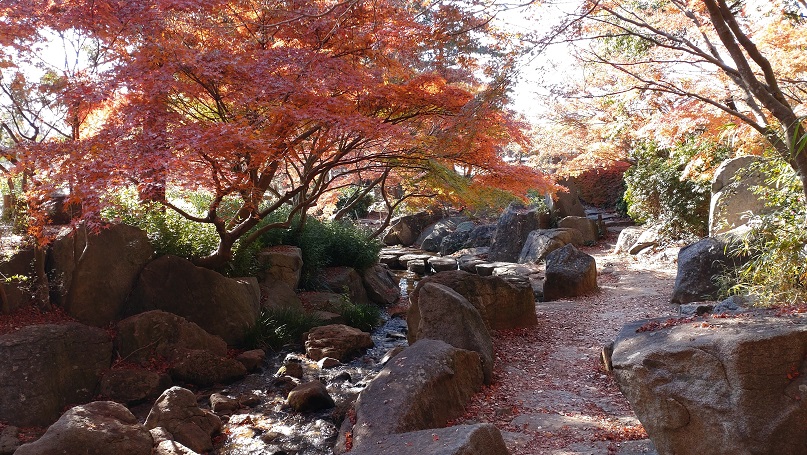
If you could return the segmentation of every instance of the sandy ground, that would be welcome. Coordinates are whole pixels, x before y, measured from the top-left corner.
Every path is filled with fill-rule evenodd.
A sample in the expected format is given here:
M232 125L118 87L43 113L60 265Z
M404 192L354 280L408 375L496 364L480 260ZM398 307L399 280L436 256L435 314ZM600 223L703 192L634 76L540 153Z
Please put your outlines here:
M477 395L459 423L492 422L502 431L507 445L513 455L549 454L556 455L587 454L655 454L655 449L610 374L600 365L601 347L613 341L623 324L633 320L677 314L677 306L668 303L675 279L677 251L673 249L652 255L626 256L612 254L616 235L608 239L595 247L583 249L597 261L599 292L586 297L537 304L538 325L528 329L497 332L494 337L496 360L494 384Z

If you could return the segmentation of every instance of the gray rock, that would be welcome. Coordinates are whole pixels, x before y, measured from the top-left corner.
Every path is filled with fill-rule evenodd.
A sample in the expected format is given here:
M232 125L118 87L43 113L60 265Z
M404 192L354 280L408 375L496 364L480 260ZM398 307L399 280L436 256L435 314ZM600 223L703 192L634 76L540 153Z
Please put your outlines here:
M469 221L459 224L455 230L444 237L441 242L439 247L439 251L442 256L448 255L465 248L465 244L470 240L472 231L475 227L475 223Z
M640 234L636 241L627 251L630 255L636 255L645 250L651 247L654 247L660 244L660 231L663 226L661 224L657 224L646 229Z
M434 282L428 282L419 291L417 310L419 311L418 323L416 331L409 330L408 337L410 345L421 339L433 339L443 341L457 348L475 351L480 355L485 383L490 384L493 378L493 368L494 356L492 339L483 319L478 310L464 297L448 287Z
M643 228L627 226L620 233L614 250L614 254L619 254L628 253L637 242L639 238L645 230Z
M318 276L320 283L332 292L348 296L351 302L359 304L368 304L369 300L363 282L362 278L355 269L348 267L329 267L322 270Z
M63 236L55 240L51 248L49 261L51 269L51 285L55 290L55 302L71 316L83 323L99 327L103 327L122 318L126 300L133 288L139 275L153 255L153 248L145 232L135 227L119 224L102 230L96 234L88 235L86 229L80 228L68 235Z
M238 409L240 405L238 400L227 396L221 393L214 393L210 395L210 405L211 409L214 413L221 414L231 413Z
M765 159L759 156L740 156L723 162L716 171L712 183L712 197L710 203L709 228L710 237L745 224L749 214L758 215L771 212L772 208L767 207L763 199L753 191L753 187L765 184L766 175L761 170L752 170L753 165Z
M561 228L575 229L581 233L583 244L595 244L600 237L597 222L584 216L568 216L558 220L558 227Z
M362 279L368 298L373 302L382 305L389 305L397 302L400 297L400 288L397 282L387 266L380 264L376 264L362 272Z
M19 433L19 429L14 426L6 426L0 433L0 455L13 455L13 454L21 444L21 443L18 437Z
M175 441L196 452L207 452L213 449L211 437L222 429L221 419L211 412L202 409L198 406L195 395L190 390L179 387L172 387L164 392L158 399L152 408L145 422L145 427L150 430L161 426L172 435Z
M156 399L163 391L172 386L171 378L165 373L160 373L140 368L123 368L106 371L101 381L100 390L101 396L115 401L129 404L142 402L147 399Z
M104 371L110 367L112 359L112 342L105 330L74 323L54 324L25 327L15 332L0 336L0 365L9 366L0 369L0 419L16 426L43 426L51 424L59 417L66 405L89 401L96 392Z
M569 244L576 246L582 246L584 243L583 235L577 229L565 228L558 228L556 229L541 229L530 232L518 257L518 263L537 263L546 258L548 254Z
M265 269L260 273L258 277L262 284L267 286L274 282L279 281L283 282L293 290L297 288L299 284L303 262L301 249L295 246L283 245L279 245L266 248L260 251L257 256L257 260Z
M408 455L506 455L510 453L506 446L499 430L492 424L463 425L398 434L389 435L384 437L372 444L363 444L350 452L351 455L378 455L385 454Z
M457 270L458 266L457 260L455 258L447 257L433 257L428 260L429 267L436 273L443 271Z
M497 224L489 224L485 225L481 225L476 227L470 232L468 240L464 244L463 248L491 247L490 246L497 228Z
M497 223L497 227L491 243L489 257L490 261L516 262L527 238L529 233L537 229L548 227L548 223L542 220L542 214L537 208L528 208L518 203L511 203L500 217Z
M788 317L754 316L738 318L709 319L704 323L684 323L654 330L640 330L648 321L641 321L624 326L615 343L612 358L614 378L661 454L729 453L734 454L807 454L807 436L803 424L807 419L807 406L804 399L807 394L807 361L804 349L807 344L807 319L802 315Z
M355 424L351 425L351 419L346 419L340 432L342 441L346 432L352 432L354 447L360 447L365 443L370 444L387 435L441 427L464 412L466 404L473 394L482 387L483 375L478 353L456 348L441 341L423 339L410 346L388 363L378 375L361 393L355 403Z
M203 350L187 350L178 355L171 366L169 372L174 381L190 384L200 387L208 387L218 384L228 384L245 377L247 373L245 366L240 362L234 359L222 356Z
M31 278L35 276L34 269L34 249L30 247L13 252L10 256L2 258L0 262L0 276L6 279L0 279L0 288L4 292L0 294L0 314L7 314L12 312L22 306L31 302L33 293L31 286L32 282ZM11 277L21 277L18 279Z
M436 283L444 285L462 295L477 309L490 330L500 330L527 327L537 324L537 317L535 311L535 302L529 280L525 277L484 277L458 270L439 273L421 280L410 295L411 305L407 315L407 322L410 333L417 332L419 323L419 292L428 283Z
M325 357L331 357L341 361L347 360L361 353L365 350L374 346L370 334L355 328L340 324L333 324L325 326L317 327L306 334L305 348L307 356L313 360L317 361Z
M576 216L585 217L585 209L581 203L577 186L573 181L567 179L556 182L569 190L567 192L560 191L556 193L554 197L547 197L546 202L553 217L557 219L563 218L569 216Z
M205 350L220 356L227 355L227 344L221 337L210 334L194 323L174 314L159 310L155 310L139 314L118 322L115 343L116 350L121 357L136 363L148 363L151 359L160 357L171 360L176 357L177 353L187 350Z
M422 212L393 219L387 232L382 240L385 245L399 245L410 246L414 244L422 232L425 227L435 222L441 218L440 213Z
M67 454L106 455L110 454L123 455L151 455L153 441L149 432L140 424L135 416L121 404L109 401L99 401L71 408L61 416L57 422L50 426L41 438L33 442L20 446L14 454L19 455L62 455Z
M725 252L725 244L713 238L706 238L680 249L678 256L678 268L671 302L681 304L706 300L713 300L718 296L719 288L716 278L720 275L738 266L741 260L728 257Z
M432 252L439 252L443 239L456 230L457 226L461 223L468 221L468 217L451 217L440 220L425 228L415 243L416 246L425 251Z
M335 403L329 394L324 384L318 381L312 381L298 386L291 390L288 395L287 400L288 404L295 410L299 412L313 412L334 407Z
M222 337L228 344L237 345L243 342L247 332L253 327L258 316L260 303L255 300L253 293L249 286L211 270L194 266L191 262L178 257L167 255L150 262L143 270L128 302L128 314L135 314L145 311L158 309L179 315L197 324L208 332Z
M596 262L593 257L578 250L570 244L552 252L547 256L546 277L543 289L544 300L548 301L583 295L596 291L597 287L597 277Z

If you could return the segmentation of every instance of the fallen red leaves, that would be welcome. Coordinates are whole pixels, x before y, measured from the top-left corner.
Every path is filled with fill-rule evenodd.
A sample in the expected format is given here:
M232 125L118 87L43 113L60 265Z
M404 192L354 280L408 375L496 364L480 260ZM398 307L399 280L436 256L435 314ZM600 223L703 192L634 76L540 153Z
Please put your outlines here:
M76 320L68 316L60 307L55 307L49 311L42 311L32 305L22 307L10 314L6 314L0 315L0 335L11 333L28 326L69 322Z
M633 425L601 429L596 430L594 438L597 440L620 442L635 440L647 439L648 436L644 428L641 424Z

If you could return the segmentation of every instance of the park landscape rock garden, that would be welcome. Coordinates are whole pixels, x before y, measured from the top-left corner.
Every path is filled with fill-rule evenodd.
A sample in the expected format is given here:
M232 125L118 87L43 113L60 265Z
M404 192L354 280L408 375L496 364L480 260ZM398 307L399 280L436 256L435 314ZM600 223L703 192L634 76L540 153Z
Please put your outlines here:
M712 258L723 240L707 239L680 252L673 301L682 304L696 302L693 314L627 324L604 351L604 365L580 364L573 347L559 345L569 338L569 331L594 331L587 304L608 315L603 306L631 300L627 269L616 258L634 257L590 248L598 223L578 216L561 219L562 228L549 229L544 213L518 205L509 206L491 234L473 234L490 223L474 227L467 220L421 215L393 223L386 241L428 246L432 252L395 246L384 251L379 262L362 273L345 268L324 269L319 277L344 294L298 295L300 252L292 247L272 247L261 252L260 260L267 268L256 278L231 279L173 256L152 257L147 237L128 226L113 226L97 235L81 233L63 237L53 245L52 280L65 322L31 325L0 334L0 358L13 367L0 370L0 454L57 454L64 448L81 447L95 454L113 450L125 454L252 453L249 450L301 451L301 442L270 430L269 414L281 419L317 415L314 423L300 424L320 440L310 445L319 453L399 453L461 454L535 453L537 440L562 441L579 449L619 453L803 453L807 448L804 432L798 429L806 414L807 326L800 313L748 312L726 303L721 308L732 308L732 314L709 315L716 306L701 302L714 297L713 268L737 266L726 258ZM408 296L410 303L402 333L385 327L387 341L397 342L379 347L371 334L343 324L327 324L311 330L304 337L305 354L272 357L281 364L274 375L264 351L232 352L244 342L262 307L330 309L342 298L376 305L395 305L400 289L389 269L408 269L426 274ZM543 385L542 367L560 361L579 374L566 378L570 385L588 377L597 391L593 396L575 389L554 408L530 391L532 388L512 389L522 371ZM653 249L641 234L624 228L614 249L620 253ZM604 412L592 422L565 406L579 398ZM624 403L601 392L613 387L605 372L613 371L613 378L644 425L643 430ZM604 345L621 325L602 319L591 338ZM50 426L39 439L20 446L18 427ZM509 351L554 347L523 366ZM636 303L610 310L617 320L628 322ZM341 429L325 424L322 417L341 423ZM149 411L140 418L125 407ZM604 416L610 412L623 413L619 421ZM568 321L559 333L552 321ZM653 310L657 315L671 310L660 305Z

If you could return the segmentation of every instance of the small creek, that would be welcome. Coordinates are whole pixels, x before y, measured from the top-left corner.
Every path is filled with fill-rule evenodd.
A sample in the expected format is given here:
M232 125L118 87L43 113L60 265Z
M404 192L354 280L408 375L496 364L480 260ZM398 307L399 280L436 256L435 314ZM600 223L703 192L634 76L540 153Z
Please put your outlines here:
M268 355L261 371L227 387L220 392L233 397L251 394L261 399L256 407L241 409L230 417L223 430L225 436L217 445L216 455L282 454L295 455L330 455L338 435L338 426L349 406L361 391L383 367L384 356L394 348L407 345L406 336L406 321L398 317L385 316L383 324L371 333L375 346L359 357L349 362L330 369L320 369L316 363L306 358L302 352L280 352ZM318 380L324 383L336 404L335 408L313 413L299 413L289 408L285 401L284 383L273 374L288 360L300 362L303 366L304 376L301 383ZM409 280L402 280L402 288L410 288L411 276Z

